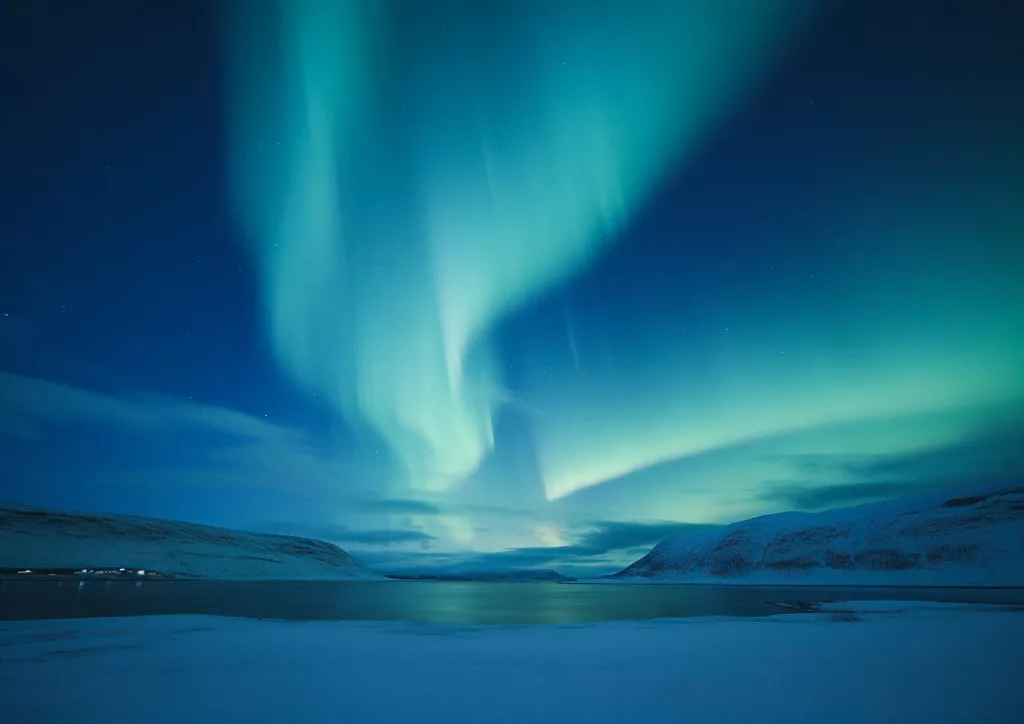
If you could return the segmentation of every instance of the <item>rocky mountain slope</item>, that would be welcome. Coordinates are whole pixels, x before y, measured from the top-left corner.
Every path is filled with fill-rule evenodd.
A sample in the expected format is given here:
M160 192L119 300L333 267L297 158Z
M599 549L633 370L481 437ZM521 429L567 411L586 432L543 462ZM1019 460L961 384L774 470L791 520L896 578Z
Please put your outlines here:
M627 580L717 583L768 583L853 585L990 586L1024 586L1024 483L976 489L954 494L931 494L816 513L782 513L746 520L716 529L685 533L663 541L641 559L609 578Z
M116 567L147 569L176 577L230 579L367 579L380 578L360 561L333 544L291 536L247 532L177 521L121 515L69 513L18 507L0 507L0 569L70 569Z

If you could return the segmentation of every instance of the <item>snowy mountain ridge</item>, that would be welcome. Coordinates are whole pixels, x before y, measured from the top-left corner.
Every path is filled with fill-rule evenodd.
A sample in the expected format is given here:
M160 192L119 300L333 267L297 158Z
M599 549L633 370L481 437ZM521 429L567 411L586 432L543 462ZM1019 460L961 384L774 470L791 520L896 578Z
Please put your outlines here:
M106 566L153 570L173 577L194 578L286 580L291 579L376 579L381 578L360 561L337 546L324 542L292 536L241 531L185 522L125 515L70 513L4 505L0 510L0 568L73 569Z
M793 512L773 514L738 522L712 530L697 530L664 540L649 553L609 579L665 582L839 585L1024 586L1024 484L976 488L956 494L936 493L814 513Z

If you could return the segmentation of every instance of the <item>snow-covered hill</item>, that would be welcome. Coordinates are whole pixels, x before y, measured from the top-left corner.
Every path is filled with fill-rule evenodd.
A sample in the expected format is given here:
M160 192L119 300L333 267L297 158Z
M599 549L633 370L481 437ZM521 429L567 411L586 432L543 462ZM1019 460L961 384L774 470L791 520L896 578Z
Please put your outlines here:
M932 494L815 513L782 513L746 520L716 529L685 533L663 541L641 559L609 578L714 583L791 583L850 585L992 586L1024 586L1024 484L968 490L958 494Z
M178 577L229 579L369 579L380 578L360 561L334 545L319 541L289 536L239 531L184 522L122 515L69 513L17 507L0 507L0 568L63 569L110 567L140 568Z

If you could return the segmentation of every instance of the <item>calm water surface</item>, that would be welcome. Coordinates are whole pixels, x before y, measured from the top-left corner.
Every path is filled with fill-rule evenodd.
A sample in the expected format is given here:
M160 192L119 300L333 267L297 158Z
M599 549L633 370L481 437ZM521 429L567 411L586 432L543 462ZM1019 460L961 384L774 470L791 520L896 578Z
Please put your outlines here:
M4 580L0 582L0 616L1 620L145 615L150 614L200 614L298 620L407 620L436 623L479 624L558 624L696 616L763 616L781 612L777 602L808 602L838 600L913 600L1024 604L1024 589L988 589L674 585L622 585L531 583L437 582L364 582L74 581Z

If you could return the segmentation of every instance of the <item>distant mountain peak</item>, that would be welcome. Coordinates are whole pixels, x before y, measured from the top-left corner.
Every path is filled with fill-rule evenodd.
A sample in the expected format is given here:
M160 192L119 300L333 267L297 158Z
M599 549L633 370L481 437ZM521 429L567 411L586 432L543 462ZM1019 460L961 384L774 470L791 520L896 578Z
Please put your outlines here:
M849 585L1024 586L1024 483L967 489L958 493L934 493L814 513L779 513L742 521L718 529L687 532L662 541L650 553L609 578L660 581L734 583L793 583Z

